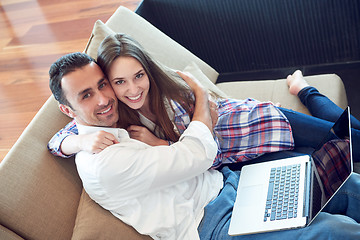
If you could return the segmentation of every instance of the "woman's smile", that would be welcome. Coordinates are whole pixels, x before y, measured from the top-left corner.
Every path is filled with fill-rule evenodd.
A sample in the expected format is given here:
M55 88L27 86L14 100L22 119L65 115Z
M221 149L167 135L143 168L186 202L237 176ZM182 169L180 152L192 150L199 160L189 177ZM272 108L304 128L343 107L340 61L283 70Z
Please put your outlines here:
M141 92L141 93L135 96L128 96L126 97L129 101L133 103L137 103L137 102L141 101L141 99L143 92Z

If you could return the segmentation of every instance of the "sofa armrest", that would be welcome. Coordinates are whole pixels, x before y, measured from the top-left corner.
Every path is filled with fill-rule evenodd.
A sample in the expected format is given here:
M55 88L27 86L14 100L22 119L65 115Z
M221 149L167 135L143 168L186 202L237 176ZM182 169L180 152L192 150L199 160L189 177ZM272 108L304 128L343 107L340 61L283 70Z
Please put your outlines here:
M217 84L215 85L230 97L240 99L253 98L262 101L270 101L274 103L280 103L282 107L290 109L310 115L310 114L306 107L302 104L297 96L294 96L289 93L286 79L279 79L275 80L266 80L244 81L226 82ZM341 79L335 74L324 74L322 75L317 75L304 77L310 85L315 87L322 93L344 110L348 105L345 88Z
M82 185L77 173L73 159L62 159L52 156L47 149L47 143L54 133L64 126L70 120L66 116L59 111L57 104L53 97L50 97L33 119L12 148L0 164L0 224L22 237L26 239L70 239L75 221L76 213L81 193Z
M5 240L25 240L19 236L12 231L5 227L1 225L0 226L0 239Z

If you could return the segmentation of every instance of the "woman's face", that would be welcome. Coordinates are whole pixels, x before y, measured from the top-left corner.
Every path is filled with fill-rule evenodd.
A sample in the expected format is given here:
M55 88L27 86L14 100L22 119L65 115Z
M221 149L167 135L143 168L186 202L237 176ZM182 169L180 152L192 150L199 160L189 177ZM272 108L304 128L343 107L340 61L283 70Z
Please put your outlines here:
M149 108L148 91L149 93L150 83L148 77L143 67L139 61L132 57L119 57L111 64L109 75L108 73L109 80L118 99L133 109L140 110L144 110Z

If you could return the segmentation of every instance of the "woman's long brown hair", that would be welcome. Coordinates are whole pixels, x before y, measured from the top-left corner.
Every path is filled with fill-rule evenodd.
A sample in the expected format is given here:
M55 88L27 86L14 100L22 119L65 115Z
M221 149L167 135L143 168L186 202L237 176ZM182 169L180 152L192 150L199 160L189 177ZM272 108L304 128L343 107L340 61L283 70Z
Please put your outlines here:
M179 139L179 135L174 129L173 119L170 119L165 106L164 99L177 101L192 117L191 109L194 105L194 101L191 90L186 85L181 83L181 79L175 72L168 69L155 62L145 50L135 40L124 34L114 34L105 38L99 47L97 61L97 62L107 76L109 72L112 64L118 57L132 57L140 62L148 76L150 82L149 97L150 109L157 118L155 124L160 127L164 134L166 140L176 141ZM141 125L139 114L136 110L132 109L125 104L119 101L119 126L125 129L131 125Z

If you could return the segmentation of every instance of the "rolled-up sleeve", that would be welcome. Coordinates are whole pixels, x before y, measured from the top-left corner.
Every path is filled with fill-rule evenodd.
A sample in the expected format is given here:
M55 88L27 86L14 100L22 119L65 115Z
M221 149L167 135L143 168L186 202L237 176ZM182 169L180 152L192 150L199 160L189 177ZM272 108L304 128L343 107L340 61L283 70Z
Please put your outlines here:
M58 156L64 158L69 158L75 155L75 154L70 155L66 155L62 153L61 149L61 145L64 139L69 136L72 135L77 135L78 133L77 125L75 120L72 120L71 122L67 124L64 128L57 132L50 140L47 145L48 149L53 155Z

